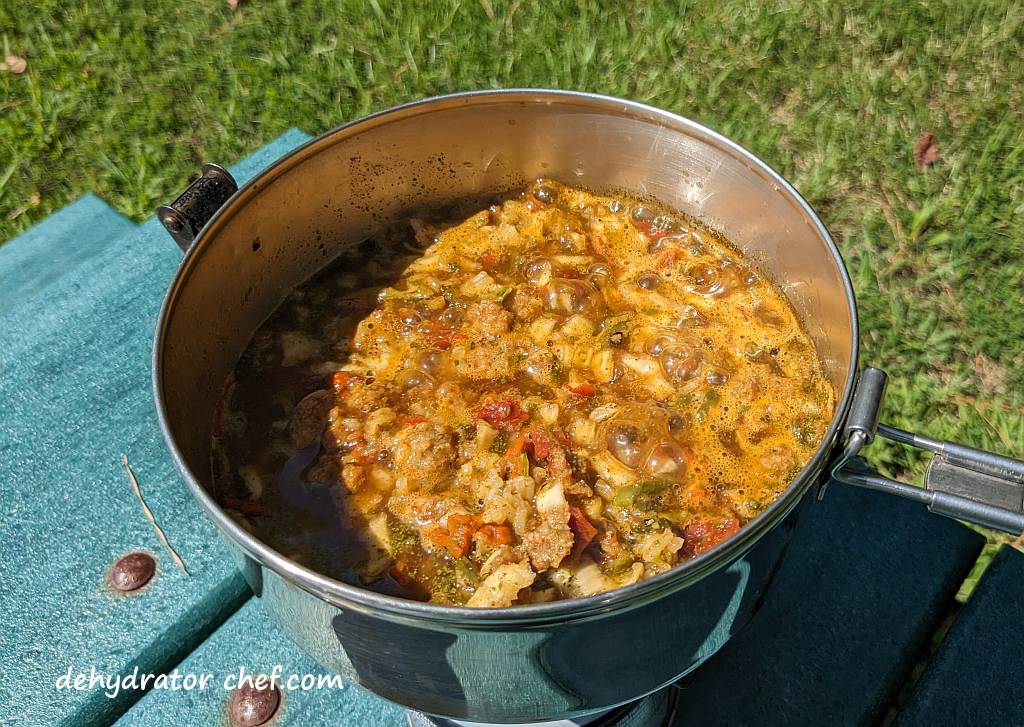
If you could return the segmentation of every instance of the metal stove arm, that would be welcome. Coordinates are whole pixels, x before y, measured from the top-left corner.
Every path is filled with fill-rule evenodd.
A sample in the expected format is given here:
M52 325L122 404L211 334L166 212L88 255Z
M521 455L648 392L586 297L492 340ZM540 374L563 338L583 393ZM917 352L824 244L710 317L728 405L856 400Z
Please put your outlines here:
M844 452L832 468L832 477L842 483L887 492L924 504L934 513L1018 535L1024 532L1024 462L975 448L919 435L878 423L888 377L880 369L868 368L861 372L844 433ZM876 435L934 453L927 469L923 488L887 478L871 470L858 456L861 450L872 442ZM819 491L819 500L824 494L824 483Z
M164 227L183 251L187 250L200 231L214 214L238 189L237 183L227 170L217 164L207 164L203 166L201 176L196 179L169 205L160 206L157 210L157 216Z

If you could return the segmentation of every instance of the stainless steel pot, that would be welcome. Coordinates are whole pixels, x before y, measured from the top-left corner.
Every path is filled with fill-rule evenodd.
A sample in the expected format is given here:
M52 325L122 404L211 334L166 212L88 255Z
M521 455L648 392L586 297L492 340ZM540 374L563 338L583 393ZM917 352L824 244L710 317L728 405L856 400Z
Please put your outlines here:
M226 171L210 164L187 191L158 214L187 252L161 310L154 348L154 394L167 444L191 491L219 530L262 603L296 644L327 668L388 699L427 713L476 721L523 722L580 715L634 700L679 678L705 661L755 612L783 555L788 536L814 485L822 493L831 473L852 484L884 489L917 499L937 511L1018 532L1023 529L1024 464L968 448L920 439L876 424L886 378L874 368L857 375L858 323L852 287L838 250L820 220L787 181L732 141L687 119L637 103L589 94L534 90L465 93L421 101L369 116L323 135L279 160L238 191ZM289 560L252 537L221 510L210 494L210 426L221 386L251 336L289 291L379 225L431 207L513 189L539 176L598 189L651 195L718 228L781 285L805 322L839 398L836 414L813 458L779 499L729 541L663 575L615 591L583 599L491 610L444 607L396 599L334 581ZM886 480L858 466L855 455L877 432L938 451L924 489Z

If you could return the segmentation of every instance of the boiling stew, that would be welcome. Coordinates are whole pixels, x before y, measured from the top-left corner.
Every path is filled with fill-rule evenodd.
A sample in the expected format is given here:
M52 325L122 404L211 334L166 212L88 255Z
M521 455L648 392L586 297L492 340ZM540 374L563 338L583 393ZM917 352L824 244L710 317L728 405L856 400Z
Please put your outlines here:
M219 502L251 532L289 556L322 572L380 592L443 604L497 607L592 595L647 578L707 551L740 530L790 484L819 444L833 413L834 396L812 343L784 295L728 242L696 221L640 200L598 194L541 180L526 190L455 221L414 219L364 244L294 291L254 336L227 383L214 427L214 487Z

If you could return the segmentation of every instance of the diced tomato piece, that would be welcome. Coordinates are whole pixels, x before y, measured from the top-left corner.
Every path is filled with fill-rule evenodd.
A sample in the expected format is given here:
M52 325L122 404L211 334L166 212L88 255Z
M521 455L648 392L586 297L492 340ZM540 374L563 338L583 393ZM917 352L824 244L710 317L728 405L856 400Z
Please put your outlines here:
M458 545L452 538L446 529L438 527L432 530L428 533L428 537L431 543L439 547L445 548L455 557L461 557L462 554Z
M544 208L544 204L538 200L531 198L525 202L525 205L530 212L536 212Z
M670 248L663 251L658 257L655 264L658 269L667 269L675 266L679 259L680 255L679 250L675 248Z
M645 235L653 238L652 229L650 222L639 221L634 219L632 221L633 226L640 232Z
M265 504L234 497L228 497L223 500L225 506L247 515L256 516L268 516L272 514L272 509Z
M563 267L558 270L557 277L560 277L564 279L581 279L583 276L581 272L573 268Z
M357 464L364 465L370 464L376 461L378 452L374 450L365 441L361 441L349 452Z
M527 440L532 446L533 455L536 460L545 461L549 459L553 445L550 438L545 430L536 426L527 433Z
M563 446L567 446L567 440L563 441L565 435L555 434L555 441L544 427L535 426L517 437L506 451L506 457L513 462L518 462L520 456L525 452L529 454L537 461L546 461L550 459L552 451L559 446L556 441L562 442Z
M481 253L479 260L482 266L486 268L494 267L498 261L498 256L492 251L488 250Z
M427 422L428 420L427 416L417 415L409 415L398 418L401 425L410 426L421 423Z
M600 235L595 235L591 240L592 246L598 254L606 258L610 256L611 251L605 238Z
M569 437L563 432L557 429L553 434L554 440L564 449L572 449L573 444Z
M569 446L563 435L557 433L553 436L543 427L536 426L520 434L507 449L505 453L509 468L518 468L523 454L525 453L531 456L534 461L550 462L552 458L552 451L560 449L559 441L563 447Z
M570 515L569 522L569 526L574 535L574 541L572 551L574 555L578 555L592 542L598 531L583 512L578 507L570 507L569 511Z
M356 377L348 372L338 371L330 375L330 382L333 388L339 393L340 393L347 389L352 382Z
M583 397L593 397L596 393L596 389L591 383L583 383L576 386L569 387L572 394Z
M481 519L477 516L459 513L452 513L447 519L446 528L436 528L429 533L428 537L433 544L446 548L453 557L460 558L465 556L468 552L473 534L482 526Z
M514 430L529 419L529 415L521 409L517 400L513 398L487 401L479 410L477 418L485 421L494 426L508 430Z
M434 346L443 350L449 349L452 345L453 331L449 328L437 321L428 320L421 323L417 329L419 333L423 335L427 342Z
M406 588L410 588L414 586L415 582L412 576L410 563L405 558L399 557L389 571L391 576L401 585Z
M686 526L683 533L684 543L683 551L692 557L705 552L740 531L740 523L735 518L724 517L693 522Z
M655 220L638 220L631 218L635 228L654 241L660 240L672 232L671 227L667 225L660 224L655 228Z
M509 526L502 524L485 523L479 531L486 542L493 545L511 544L514 539L513 532Z
M506 451L506 455L510 460L517 459L525 450L527 443L526 434L519 434Z

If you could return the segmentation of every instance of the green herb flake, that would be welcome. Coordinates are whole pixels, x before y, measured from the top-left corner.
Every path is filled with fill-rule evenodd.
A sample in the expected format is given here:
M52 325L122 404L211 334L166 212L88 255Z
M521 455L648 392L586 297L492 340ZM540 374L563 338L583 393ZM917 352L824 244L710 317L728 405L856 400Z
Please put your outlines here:
M393 551L398 552L407 549L414 544L418 545L419 541L416 531L412 527L408 526L394 518L388 517L388 533Z
M816 432L811 422L804 420L795 420L791 428L793 433L798 443L806 447L814 446L817 442Z
M787 485L795 481L802 469L802 465L796 465L787 470L784 476L783 480Z
M502 455L507 451L509 444L506 438L500 433L498 433L493 440L489 448L490 451L497 454Z

